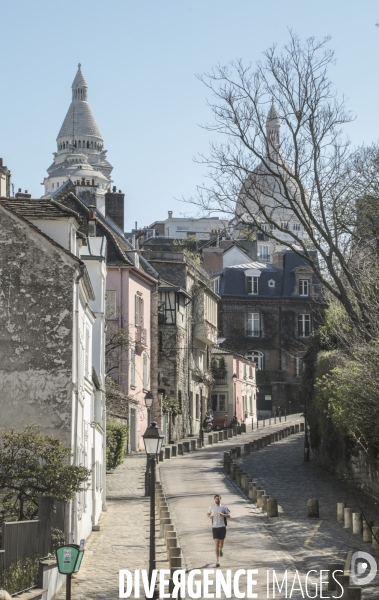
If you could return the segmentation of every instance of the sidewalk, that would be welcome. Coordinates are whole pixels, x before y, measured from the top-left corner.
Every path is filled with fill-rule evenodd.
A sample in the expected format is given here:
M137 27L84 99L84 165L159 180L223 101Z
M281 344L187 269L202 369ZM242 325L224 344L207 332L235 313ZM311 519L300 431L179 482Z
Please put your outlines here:
M101 532L93 532L86 541L83 562L79 572L72 580L72 600L80 600L84 598L96 598L99 593L106 596L107 600L119 598L118 582L120 569L127 569L133 571L137 569L149 569L149 529L150 499L144 496L144 477L146 461L146 454L139 454L127 457L124 462L111 474L107 475L107 511L102 514L100 522L101 526ZM157 561L157 569L168 568L166 551L157 535L156 555ZM63 600L65 596L65 589L59 594L59 600Z
M221 561L221 570L258 569L258 598L267 596L266 578L267 570L274 570L282 577L286 569L291 574L297 570L305 576L310 569L326 569L329 562L341 562L349 564L353 551L360 549L373 554L372 548L342 528L336 521L336 502L345 500L350 507L363 506L370 516L378 521L378 505L364 494L357 492L322 469L314 462L304 464L303 459L304 433L292 435L261 450L241 458L244 468L270 496L278 499L280 514L279 519L267 519L244 495L224 473L222 469L223 452L231 447L243 444L266 433L287 426L284 422L269 426L251 432L163 463L160 467L161 479L174 517L186 568L215 568L215 559L210 525L206 513L215 493L222 494L222 501L231 509L232 517L228 526L224 557ZM320 502L320 520L311 520L305 516L308 498L318 498ZM365 600L377 599L377 593L372 585L366 587L363 594ZM291 415L286 424L300 422L299 415ZM294 591L291 598L302 598L300 591ZM285 597L277 592L277 597Z

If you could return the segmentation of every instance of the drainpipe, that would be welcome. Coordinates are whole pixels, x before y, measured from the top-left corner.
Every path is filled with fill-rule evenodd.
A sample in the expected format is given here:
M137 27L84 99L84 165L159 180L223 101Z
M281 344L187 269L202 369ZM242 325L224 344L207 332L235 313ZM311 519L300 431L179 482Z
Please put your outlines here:
M75 280L75 354L74 369L75 367L74 376L74 399L75 403L74 410L74 421L73 432L74 436L73 445L73 464L76 465L77 461L77 444L78 422L79 384L78 386L79 372L79 299L80 295L79 288L79 282L84 277L85 265L83 264L79 266L80 271L79 274ZM75 543L76 530L75 509L77 501L75 496L71 503L71 543Z

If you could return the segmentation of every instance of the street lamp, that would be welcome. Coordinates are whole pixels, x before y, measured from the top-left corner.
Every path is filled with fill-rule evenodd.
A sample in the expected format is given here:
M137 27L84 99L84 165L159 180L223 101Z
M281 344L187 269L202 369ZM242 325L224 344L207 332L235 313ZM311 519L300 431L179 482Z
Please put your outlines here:
M153 396L151 392L152 391L148 391L145 396L145 404L147 411L147 425L149 428L151 421L151 409L153 401ZM145 497L150 495L150 465L149 458L147 455L147 460L145 474Z
M236 402L236 382L238 378L237 374L235 372L232 377L233 382L233 386L234 404L234 418L235 422L237 422L237 418L236 409L237 409Z
M200 377L198 381L199 388L200 394L200 437L200 446L202 447L204 446L204 442L203 421L203 401L202 397L204 382L203 378Z
M156 568L155 545L155 477L156 461L161 449L164 437L160 432L156 422L152 422L143 435L143 439L147 456L150 461L150 471L151 475L150 480L150 487L151 491L150 498L150 543L149 566L149 580L151 585L153 572ZM157 598L157 594L155 589L153 598Z

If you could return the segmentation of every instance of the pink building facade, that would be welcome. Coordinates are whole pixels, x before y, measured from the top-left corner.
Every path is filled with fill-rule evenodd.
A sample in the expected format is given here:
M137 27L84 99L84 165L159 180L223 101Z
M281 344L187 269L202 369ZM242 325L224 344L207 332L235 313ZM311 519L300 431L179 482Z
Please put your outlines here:
M108 340L119 338L120 344L113 354L108 357L108 372L120 387L127 398L129 431L128 451L144 450L144 446L142 436L146 429L148 422L148 416L145 404L145 396L149 392L156 396L154 375L152 375L152 360L154 341L151 327L153 311L152 306L157 282L153 277L134 267L108 265L107 282L107 336Z

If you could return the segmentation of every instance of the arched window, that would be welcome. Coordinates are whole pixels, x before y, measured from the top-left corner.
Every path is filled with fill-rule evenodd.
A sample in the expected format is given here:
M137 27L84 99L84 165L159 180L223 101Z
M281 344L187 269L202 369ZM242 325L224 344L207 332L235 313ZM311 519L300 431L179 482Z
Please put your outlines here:
M93 149L93 141L91 141L91 149Z
M63 142L63 149L65 149L65 142Z
M254 362L257 364L258 370L262 370L265 368L264 363L264 353L259 351L250 351L245 354L245 358Z
M78 144L78 148L81 148L81 142L79 139Z
M74 141L74 147L76 148L77 147L77 143L75 139Z
M88 150L90 146L89 145L89 141L87 141L87 148Z

